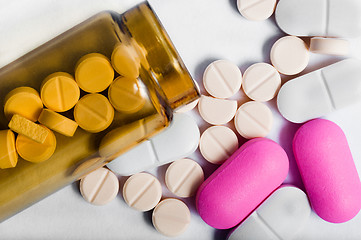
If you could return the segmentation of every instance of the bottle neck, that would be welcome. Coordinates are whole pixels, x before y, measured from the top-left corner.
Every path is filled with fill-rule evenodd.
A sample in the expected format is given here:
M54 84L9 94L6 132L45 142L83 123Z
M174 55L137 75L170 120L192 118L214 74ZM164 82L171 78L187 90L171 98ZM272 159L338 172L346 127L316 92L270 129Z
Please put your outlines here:
M145 2L124 13L121 17L122 23L131 37L131 43L138 53L144 60L143 66L145 66L155 84L158 88L158 92L167 103L170 108L174 110L193 101L198 98L200 94L192 78L159 20L147 2Z

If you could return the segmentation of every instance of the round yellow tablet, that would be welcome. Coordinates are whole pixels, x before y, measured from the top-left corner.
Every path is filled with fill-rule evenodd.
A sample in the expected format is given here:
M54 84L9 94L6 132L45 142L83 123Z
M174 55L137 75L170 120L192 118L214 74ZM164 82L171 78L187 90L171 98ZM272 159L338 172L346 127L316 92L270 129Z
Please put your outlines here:
M140 62L140 58L137 55L137 54L136 50L134 50L129 46L124 45L126 44L119 43L114 49L111 58L111 62L115 70L121 75L125 77L133 78L137 78L139 75Z
M43 102L46 107L54 111L59 112L63 112L69 110L74 107L79 99L80 95L80 90L77 84L74 79L70 74L63 72L57 72L48 76L42 83L40 95Z
M39 143L34 141L29 138L19 134L16 140L16 149L18 153L23 159L28 161L30 162L37 163L42 162L49 159L53 154L56 148L56 138L53 132L50 130L46 128L49 132L48 135L45 140L44 143Z
M75 73L75 79L81 89L87 92L91 93L95 93L103 91L110 85L114 78L114 71L110 62L104 55L97 53L92 53L84 56L79 60L76 66Z
M106 97L100 94L88 94L81 98L76 105L74 111L74 116L75 120L79 125L83 129L89 132L96 133L104 130L112 123L114 116L114 110L112 106Z
M78 126L78 124L74 121L64 116L49 109L43 109L42 113L40 114L39 119L38 121L45 126L59 133L69 137L73 136Z
M118 77L110 86L108 92L108 97L110 102L117 111L122 112L132 113L140 110L145 104L145 100L141 91L138 80L136 78Z
M34 122L36 122L43 108L43 104L40 97L38 92L34 89L29 87L18 87L7 94L5 98L4 113L8 120L10 120L14 114L20 115Z
M14 133L10 130L3 130L1 131L0 132L0 168L3 169L15 167L17 163L18 159L18 155L16 151L15 144L15 137Z

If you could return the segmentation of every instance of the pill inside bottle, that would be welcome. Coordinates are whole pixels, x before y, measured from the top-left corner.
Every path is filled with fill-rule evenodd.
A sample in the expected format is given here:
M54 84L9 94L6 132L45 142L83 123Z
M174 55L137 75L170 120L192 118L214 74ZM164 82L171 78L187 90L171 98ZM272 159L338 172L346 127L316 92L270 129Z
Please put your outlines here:
M0 69L0 123L1 137L14 151L16 143L17 151L11 152L0 149L5 161L0 164L0 187L0 222L86 174L104 165L134 146L160 132L170 124L173 116L173 111L199 98L199 91L176 50L149 4L142 3L121 14L109 11L100 12L4 67ZM111 151L99 151L103 137L111 147ZM17 136L10 131L8 125L13 116L16 116L11 125L14 131L18 131ZM20 126L21 121L31 126L25 129ZM117 87L117 79L121 80L123 85ZM119 62L127 64L122 68L118 66ZM117 96L107 93L115 90ZM103 101L105 108L97 107ZM135 87L135 91L130 91L129 87ZM24 101L27 108L21 107ZM97 99L84 101L92 97ZM119 103L124 100L129 104ZM29 147L34 145L37 149Z
M14 89L6 95L4 102L4 113L7 119L10 120L14 114L18 114L32 121L36 121L38 118L43 108L43 104L38 92L34 89L30 87L19 87Z

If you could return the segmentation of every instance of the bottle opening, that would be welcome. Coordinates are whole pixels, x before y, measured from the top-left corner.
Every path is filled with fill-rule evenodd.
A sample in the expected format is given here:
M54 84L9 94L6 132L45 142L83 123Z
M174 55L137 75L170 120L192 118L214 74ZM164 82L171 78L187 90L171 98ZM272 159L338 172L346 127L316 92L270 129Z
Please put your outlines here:
M192 78L175 48L156 15L147 2L144 2L122 15L122 21L133 40L132 42L135 48L139 50L137 54L140 54L146 59L148 71L152 80L156 83L162 96L168 104L173 110L191 102L198 98L200 94Z

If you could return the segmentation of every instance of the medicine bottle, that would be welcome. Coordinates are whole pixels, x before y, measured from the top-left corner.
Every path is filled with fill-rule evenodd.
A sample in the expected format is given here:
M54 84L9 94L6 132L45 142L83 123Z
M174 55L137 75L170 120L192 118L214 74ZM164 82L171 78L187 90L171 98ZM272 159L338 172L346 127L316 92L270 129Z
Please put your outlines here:
M89 131L79 126L72 137L53 131L56 138L56 148L52 156L45 161L37 163L26 161L19 156L17 166L10 168L0 169L0 221L4 220L59 189L69 184L110 161L141 142L166 128L172 119L173 110L194 100L199 97L199 92L186 68L158 19L148 3L144 2L121 14L109 11L101 12L0 69L0 105L4 107L7 94L18 87L31 87L40 93L46 78L60 72L74 77L80 87L80 99L92 94L99 94L108 99L114 109L114 116L108 127L100 131ZM76 79L82 61L90 56L100 56L110 62L114 70L114 76L110 86L95 93L81 85L88 80ZM0 130L8 130L9 119L4 113L3 108L0 112ZM76 120L76 106L59 114L72 120ZM86 78L92 78L94 72L89 67L84 69ZM101 78L91 84L102 85L105 80ZM106 116L95 116L99 121L103 121ZM113 84L117 90L113 93L109 92ZM89 115L83 114L87 120Z

